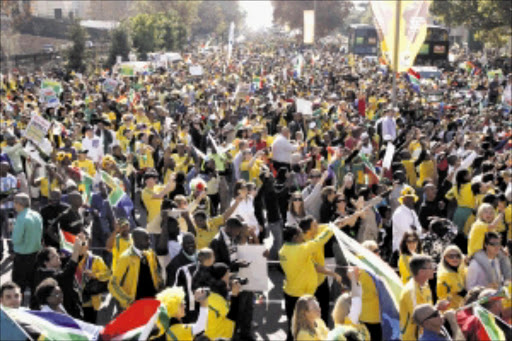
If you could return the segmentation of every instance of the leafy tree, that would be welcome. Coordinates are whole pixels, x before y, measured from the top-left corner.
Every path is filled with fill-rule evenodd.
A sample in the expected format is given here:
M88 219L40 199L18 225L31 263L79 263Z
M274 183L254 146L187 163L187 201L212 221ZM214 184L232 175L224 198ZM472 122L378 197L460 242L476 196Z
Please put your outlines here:
M147 54L155 50L157 46L157 25L155 16L153 15L143 13L131 18L130 17L130 22L131 34L133 45L137 52L138 58L141 60L147 60Z
M85 57L85 44L87 37L87 33L85 29L81 26L79 21L75 20L71 26L70 31L70 40L72 41L72 45L68 51L67 56L68 57L67 66L68 71L74 71L82 73L85 69L85 65L84 61Z
M119 26L111 32L111 43L109 52L109 56L107 62L107 67L112 67L116 62L117 56L122 56L123 60L128 60L128 56L131 48L130 45L129 35L127 29L123 26Z
M344 20L353 8L353 3L349 1L316 1L315 26L315 31L316 39L328 34L333 30L337 28L341 28L345 26ZM291 29L303 29L303 10L315 10L315 1L288 1L272 0L274 21L280 24L288 24Z
M512 2L500 0L452 0L448 1L440 0L434 0L431 8L431 12L441 18L444 24L452 27L456 26L463 25L470 29L475 31L475 36L477 40L489 43L496 46L500 46L506 41L506 37L512 33L511 29L512 25Z
M194 27L194 34L205 35L213 33L220 35L226 33L231 22L235 23L236 27L240 27L245 18L245 14L239 5L239 1L203 1L200 5L198 12L199 18L199 22Z
M187 34L189 34L192 27L199 21L198 10L202 2L203 1L159 1L143 0L135 2L136 11L139 13L151 14L168 13L175 13L179 19L180 23L182 23L187 30Z

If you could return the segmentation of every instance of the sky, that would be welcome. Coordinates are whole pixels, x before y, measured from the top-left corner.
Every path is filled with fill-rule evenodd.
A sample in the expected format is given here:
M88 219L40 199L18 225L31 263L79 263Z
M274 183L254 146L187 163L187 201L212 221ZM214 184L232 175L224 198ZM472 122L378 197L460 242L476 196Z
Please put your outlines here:
M247 12L246 21L247 27L251 28L255 30L270 27L272 24L272 13L273 9L270 0L259 0L257 1L240 1L240 6Z

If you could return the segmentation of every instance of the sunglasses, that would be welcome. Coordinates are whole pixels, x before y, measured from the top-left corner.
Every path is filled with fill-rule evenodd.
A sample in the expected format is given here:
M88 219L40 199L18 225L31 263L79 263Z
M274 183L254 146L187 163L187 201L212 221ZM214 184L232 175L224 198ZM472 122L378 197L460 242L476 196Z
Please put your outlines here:
M436 309L433 313L423 320L421 324L422 324L428 320L434 318L439 317L440 315L439 311L437 310Z
M499 246L502 244L499 242L489 242L486 244L493 246Z
M450 254L446 256L446 258L451 259L461 259L461 255L457 254Z
M301 202L304 200L301 198L293 198L292 201L297 202Z
M418 243L418 239L409 239L405 242L408 243Z
M339 199L341 200L337 200L336 203L343 203L347 202L343 199Z
M311 175L311 178L319 178L322 176L320 175Z

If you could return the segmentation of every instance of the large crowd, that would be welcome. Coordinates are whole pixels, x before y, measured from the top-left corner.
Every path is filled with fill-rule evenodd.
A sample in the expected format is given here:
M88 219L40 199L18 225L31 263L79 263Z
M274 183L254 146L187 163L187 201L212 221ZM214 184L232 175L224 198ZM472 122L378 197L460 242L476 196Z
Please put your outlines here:
M510 304L512 217L512 132L510 122L512 74L488 76L492 61L479 62L475 55L463 56L436 79L422 81L421 90L411 87L406 77L399 76L395 105L392 98L392 73L378 62L350 55L331 47L304 48L292 42L268 40L266 44L252 43L236 46L230 59L225 52L190 52L167 67L127 77L114 70L97 69L87 74L52 72L14 72L2 76L1 93L0 177L1 257L12 260L12 281L1 283L0 302L3 307L46 311L70 315L101 339L102 324L97 313L111 303L112 319L142 298L158 298L167 309L168 323L156 326L149 339L185 340L254 339L253 310L259 293L243 290L246 283L236 272L251 265L237 256L238 245L268 244L265 255L270 270L284 273L283 294L288 340L385 340L378 289L369 270L353 266L334 234L340 230L396 270L403 284L398 305L401 340L479 340L482 327L472 312L476 301L496 319L511 324ZM25 129L35 114L52 123L45 137L51 148L39 146L25 136ZM49 106L38 96L43 79L53 79L62 85L58 106ZM202 75L189 75L189 65L202 65ZM106 91L103 84L106 79L116 79L115 89ZM472 60L473 69L459 68L457 63ZM112 200L120 189L122 200Z

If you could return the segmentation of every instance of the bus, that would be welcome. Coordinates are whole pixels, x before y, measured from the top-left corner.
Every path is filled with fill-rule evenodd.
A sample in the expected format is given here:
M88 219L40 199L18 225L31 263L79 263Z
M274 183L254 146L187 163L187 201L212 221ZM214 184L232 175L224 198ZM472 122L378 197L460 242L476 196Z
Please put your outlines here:
M363 24L355 24L350 26L349 33L349 44L348 48L350 53L357 55L364 56L377 56L379 52L379 39L377 33L377 31L373 25Z
M442 67L448 64L449 44L449 34L448 29L440 26L432 25L427 26L427 32L425 40L420 49L416 57L414 65L431 66L435 66Z

